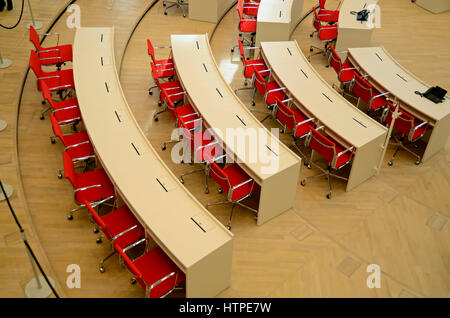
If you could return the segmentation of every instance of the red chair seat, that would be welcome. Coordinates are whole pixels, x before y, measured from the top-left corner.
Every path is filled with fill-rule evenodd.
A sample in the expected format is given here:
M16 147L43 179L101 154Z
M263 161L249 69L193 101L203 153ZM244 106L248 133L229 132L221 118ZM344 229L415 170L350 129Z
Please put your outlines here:
M165 66L156 66L156 68L159 78L164 78L173 77L175 73L176 72L172 69L170 68L173 68L173 64L172 66L168 65L163 65Z
M200 133L194 135L194 141L196 148L203 147L196 151L196 158L198 162L202 162L206 161L210 157L214 157L215 155L216 148L217 144L216 144L214 139L207 131ZM211 146L207 146L210 145L211 143Z
M44 80L50 90L53 91L57 90L62 89L74 88L75 86L73 76L73 71L72 69L68 69L66 70L57 71L51 72L46 72L44 76L42 77L47 77ZM63 86L64 85L69 85L68 87L60 88L54 88L59 86ZM40 86L40 83L39 86L39 90L42 90ZM51 77L53 76L58 76L56 77Z
M178 118L183 118L183 120L187 121L187 125L186 126L190 129L194 127L195 123L195 122L192 121L200 117L195 113L195 111L190 104L185 104L185 105L178 107L175 108L175 120ZM179 122L177 126L179 126Z
M244 33L254 33L256 32L257 22L256 20L252 20L250 21L241 21L239 25L239 30Z
M156 60L155 62L155 66L160 67L168 68L172 68L174 63L173 59L169 58L171 59L166 59Z
M338 22L339 16L339 10L333 11L334 10L330 10L320 9L319 13L319 21L324 22Z
M114 187L103 169L90 171L77 175L76 180L77 187L80 188L91 186L91 185L102 184L105 186L101 187L96 187L88 189L83 191L79 191L75 193L75 198L78 203L82 204L85 200L89 202L97 201L115 195Z
M244 76L247 78L252 78L255 71L259 72L263 70L267 69L267 67L263 59L260 59L256 60L250 60L245 63L249 66L245 68L244 72ZM266 72L262 72L261 74L262 76L266 76L267 75ZM263 65L258 65L261 64ZM268 70L267 73L269 72Z
M71 158L83 158L94 154L94 150L92 144L89 142L78 146L69 148L66 150ZM86 131L81 132L65 136L64 137L65 146L75 145L89 140L89 138Z
M352 156L352 152L349 151L339 156L336 162L336 167L337 169L348 162L351 158ZM345 148L340 145L336 143L335 148L336 146L336 154L338 154L342 151L346 150L346 148Z
M266 99L266 103L269 105L276 103L276 98L283 100L287 97L282 89L277 91L268 93ZM269 91L271 90L280 88L276 82L274 81L270 81L272 82L267 82L267 90Z
M150 298L158 298L162 296L173 288L175 283L175 285L179 284L185 280L185 276L164 252L160 247L156 247L135 260L133 263L140 271L145 282L149 285L151 285L161 279L173 272L179 273L175 282L175 275L167 279L156 286L150 291ZM138 279L139 282L145 290L146 286Z
M257 16L259 7L257 6L252 6L248 5L248 7L244 7L244 11L243 11L245 15L252 16Z
M68 107L76 105L79 106L77 98L70 98L72 99L68 99L61 101L57 102L53 101L52 106L52 107L54 110Z
M312 127L311 122L308 122L298 126L295 136L296 137L302 136L309 132L313 126ZM295 108L296 109L293 109L294 114L296 123L299 123L304 121L308 119L299 109Z
M61 64L68 61L72 61L73 58L72 53L72 45L68 44L59 46L44 48L41 52L38 52L39 58L42 65L46 65Z
M62 124L66 124L74 122L81 120L81 115L79 107L71 107L73 108L64 109L54 112L54 115L57 121Z
M127 232L115 239L114 244L123 248L137 241L144 236L145 232L144 230L127 206L123 204L123 206L106 215L101 218L112 237L108 237L108 232L104 233L109 241L110 240L117 235L136 225L139 225L136 228Z
M376 98L372 101L371 108L373 110L375 110L385 106L387 104L387 100L383 97L385 96L381 96Z
M337 38L337 32L338 34L337 28L336 26L330 27L323 26L320 30L318 35L320 40L323 41L327 41L332 40Z
M349 82L353 80L354 76L354 70L343 70L340 74L339 81L343 83ZM344 65L343 68L346 68Z
M227 167L223 170L228 176L230 181L231 187L236 186L246 181L250 178L244 170L242 170L238 164L234 164ZM240 199L248 195L252 190L253 182L248 182L248 183L238 188L233 191L231 199L235 201Z

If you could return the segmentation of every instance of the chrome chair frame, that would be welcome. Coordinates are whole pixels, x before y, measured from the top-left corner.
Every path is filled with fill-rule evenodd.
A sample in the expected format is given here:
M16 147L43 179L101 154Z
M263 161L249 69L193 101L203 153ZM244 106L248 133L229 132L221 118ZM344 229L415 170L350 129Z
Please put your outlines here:
M187 6L190 4L188 3L187 3L183 0L170 1L168 0L167 1L163 1L163 6L165 7L164 14L165 15L167 15L167 10L173 7L177 7L181 9L183 13L183 17L186 17L186 13L184 7L182 6ZM167 7L167 3L172 4L168 6Z

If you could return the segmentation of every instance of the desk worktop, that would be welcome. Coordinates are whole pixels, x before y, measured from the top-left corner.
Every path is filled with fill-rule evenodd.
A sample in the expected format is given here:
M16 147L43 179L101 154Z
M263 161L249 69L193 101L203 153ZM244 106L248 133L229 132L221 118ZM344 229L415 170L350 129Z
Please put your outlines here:
M339 9L339 28L356 29L371 29L375 26L371 23L375 10L373 6L378 4L378 0L343 0ZM363 22L357 20L357 15L350 12L354 11L356 13L364 9L371 9L369 16L369 20ZM325 7L329 10L334 10L334 8L330 7Z

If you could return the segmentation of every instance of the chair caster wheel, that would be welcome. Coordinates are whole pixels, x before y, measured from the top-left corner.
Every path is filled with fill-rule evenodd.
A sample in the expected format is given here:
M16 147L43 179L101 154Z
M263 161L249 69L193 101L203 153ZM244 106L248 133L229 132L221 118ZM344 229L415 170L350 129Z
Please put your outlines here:
M72 215L68 215L67 218L69 220L73 220L73 216Z
M331 194L330 193L326 195L327 199L331 199Z
M164 15L167 15L167 12L164 12Z
M181 184L184 184L184 180L185 179L181 178L179 179Z
M97 238L96 241L97 245L98 244L102 243L102 239L101 238Z
M329 68L330 65L329 64L324 66L327 68Z
M282 129L281 128L280 133L284 134L284 129Z
M310 169L311 169L311 166L308 162L307 168Z
M227 228L230 232L231 230L231 226L227 226Z
M131 278L130 282L132 285L136 284L136 279L135 278Z
M164 151L165 149L166 151L166 145L164 145L166 144L162 145L161 149Z
M51 143L54 144L56 143L56 140L55 139L51 139Z
M415 163L417 165L421 164L420 163L420 160L416 160Z
M392 166L393 164L392 160L391 162L390 160L388 163L389 166Z
M205 194L209 194L209 189L206 189L205 192Z
M62 174L60 173L57 175L58 179L62 179Z
M255 106L255 102L252 102L252 106Z
M160 100L158 103L159 108L161 105L162 107L162 104Z
M42 101L41 104L44 105L47 103L44 101Z
M223 193L223 189L221 188L219 188L218 191L218 193L221 193L219 194Z
M234 52L234 48L233 49L232 47L231 52Z
M310 48L310 52L313 52L313 48Z
M165 1L163 4L164 8L166 5Z
M40 118L40 120L44 120L44 115L41 115Z
M154 120L156 122L158 122L158 117L155 117Z
M153 95L152 91L149 91L149 95Z
M310 34L310 38L314 37L313 36L313 34Z
M305 186L305 180L303 180L305 179L301 180L300 184L303 186Z
M102 265L99 269L100 272L103 273L105 272L105 269Z
M244 82L244 86L248 86L248 83L246 82Z
M94 228L93 233L96 234L100 231L99 230L98 228Z

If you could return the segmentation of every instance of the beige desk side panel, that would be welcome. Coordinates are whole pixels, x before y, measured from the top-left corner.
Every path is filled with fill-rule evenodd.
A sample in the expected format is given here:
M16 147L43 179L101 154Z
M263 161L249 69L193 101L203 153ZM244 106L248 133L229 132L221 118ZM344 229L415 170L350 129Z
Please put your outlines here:
M355 153L349 178L347 185L346 191L350 191L369 178L376 174L376 169L379 163L380 159L382 155L382 147L386 137L387 132L363 146L358 148L356 153Z
M365 47L370 46L373 29L361 29L343 28L339 28L338 32L338 37L336 45L336 51L346 51L350 48L361 47ZM344 59L347 57L340 54L341 58Z
M416 4L421 7L435 14L441 13L450 10L450 1L448 0L416 0Z
M297 164L292 166L277 174L265 179L261 188L257 225L261 225L273 218L292 208L297 187L298 178L302 164L301 166L301 159Z
M189 268L186 274L186 298L195 298L212 297L212 295L216 295L230 286L231 282L232 255L233 247L233 240L230 240L219 248Z
M294 0L293 3L291 10L291 31L290 29L291 33L303 15L303 11L304 1L302 0Z
M236 0L189 0L189 19L202 21L214 23L217 23L227 10L236 3Z
M279 41L285 41L289 40L290 36L291 24L287 23L260 22L257 22L256 46L260 46L260 42Z
M424 154L421 161L425 162L435 154L441 150L445 148L448 138L450 135L450 112L447 116L438 121L433 128L431 136L429 140Z

